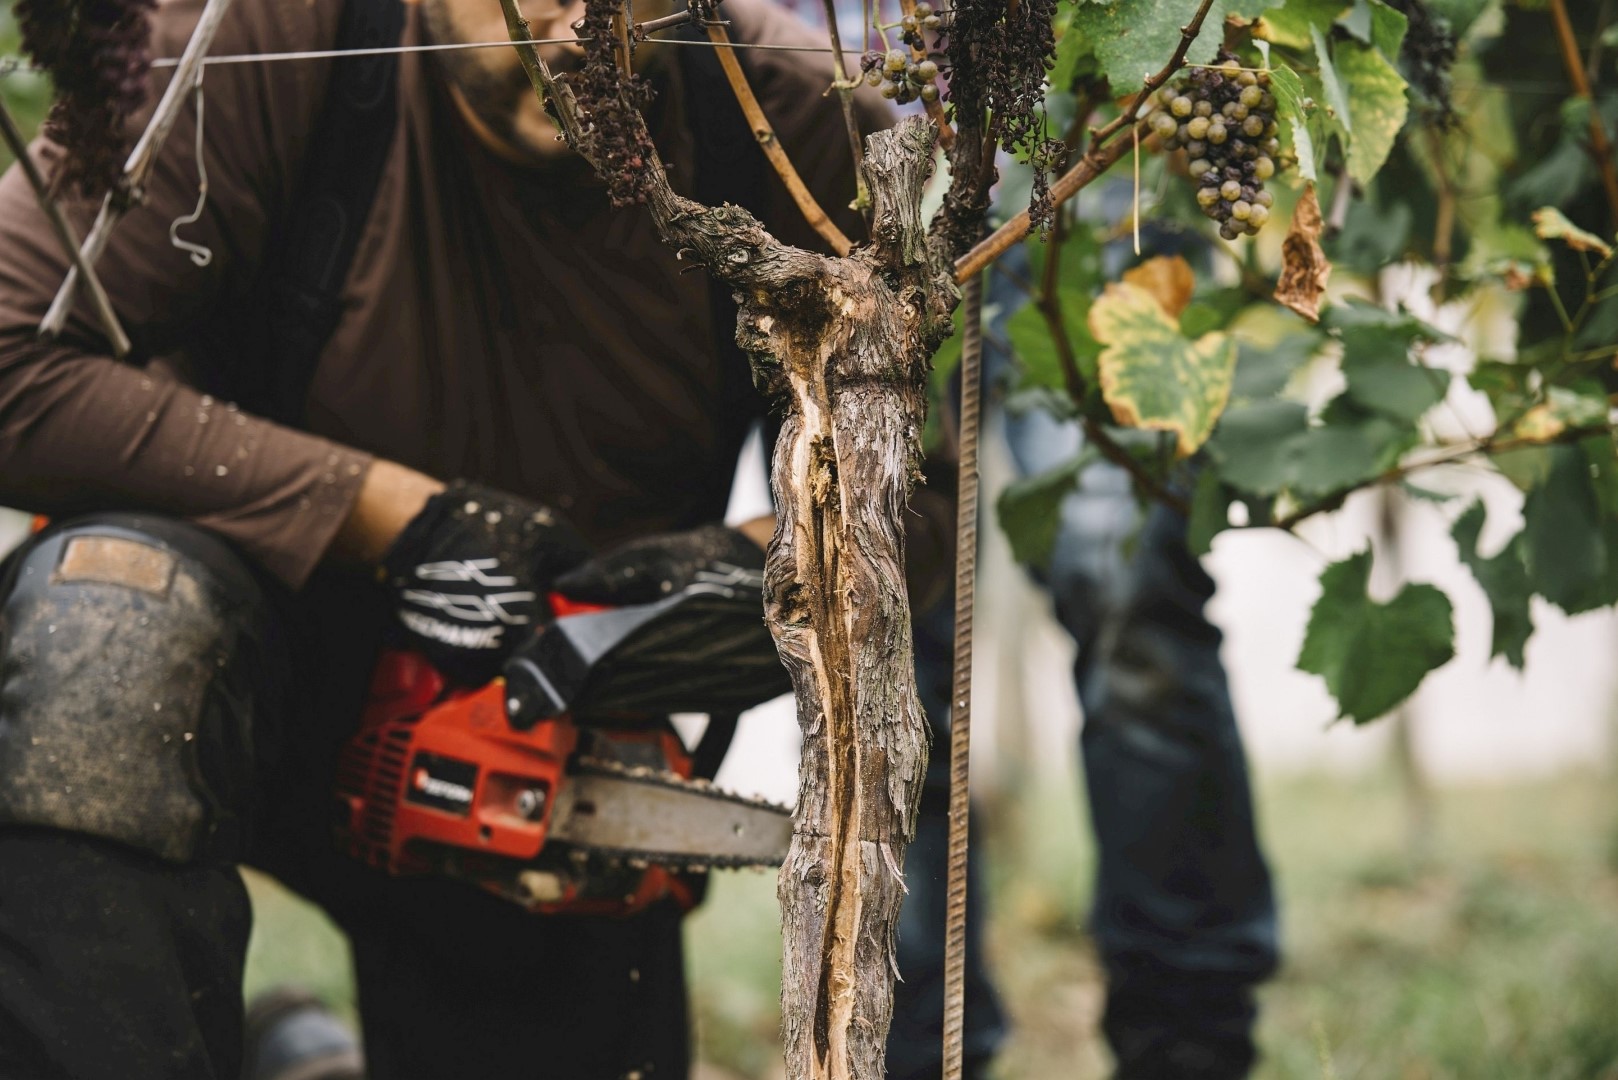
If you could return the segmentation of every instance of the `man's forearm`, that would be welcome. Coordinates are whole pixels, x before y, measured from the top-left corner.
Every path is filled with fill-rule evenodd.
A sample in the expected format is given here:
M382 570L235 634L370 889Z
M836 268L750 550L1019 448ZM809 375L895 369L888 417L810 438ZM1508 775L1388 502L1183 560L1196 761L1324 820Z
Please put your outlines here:
M760 516L737 525L735 529L761 548L767 549L774 532L776 520L773 514Z
M378 564L406 525L420 512L430 498L446 487L442 482L393 462L380 459L373 462L362 483L356 500L349 514L335 536L327 553L328 557L343 562L373 566Z

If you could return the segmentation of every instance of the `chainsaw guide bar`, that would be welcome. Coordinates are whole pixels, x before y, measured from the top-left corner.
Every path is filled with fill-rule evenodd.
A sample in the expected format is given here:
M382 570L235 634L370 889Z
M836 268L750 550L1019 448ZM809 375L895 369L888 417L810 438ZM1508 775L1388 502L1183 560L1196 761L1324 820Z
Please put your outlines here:
M792 812L788 807L726 791L703 779L690 780L668 771L588 757L577 760L551 814L550 841L568 846L570 857L578 861L598 857L636 869L654 865L693 874L715 869L779 866L786 854L792 835Z

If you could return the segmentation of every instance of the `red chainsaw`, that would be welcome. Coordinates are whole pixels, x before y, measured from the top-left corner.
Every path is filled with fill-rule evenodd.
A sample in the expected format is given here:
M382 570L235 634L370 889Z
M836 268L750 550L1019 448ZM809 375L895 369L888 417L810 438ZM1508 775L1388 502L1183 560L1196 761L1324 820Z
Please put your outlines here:
M779 865L791 837L789 809L726 792L710 783L741 711L786 691L790 686L762 617L761 575L740 571L710 574L653 604L604 610L551 596L554 617L506 663L504 676L478 688L457 688L418 654L389 650L379 660L360 728L341 754L337 777L336 833L340 847L376 868L396 875L437 874L464 879L540 913L627 915L665 898L690 906L699 875L710 868ZM699 745L688 751L667 719L673 713L707 713L710 721Z

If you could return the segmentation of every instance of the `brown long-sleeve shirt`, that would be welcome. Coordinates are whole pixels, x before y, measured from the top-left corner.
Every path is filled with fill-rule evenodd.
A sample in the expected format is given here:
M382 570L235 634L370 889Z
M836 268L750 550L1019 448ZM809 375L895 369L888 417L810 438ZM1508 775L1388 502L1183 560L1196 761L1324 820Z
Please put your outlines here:
M308 433L266 422L189 388L182 372L226 383L233 365L274 363L257 329L263 266L288 216L331 66L322 60L212 66L205 77L207 200L201 219L180 234L214 252L204 269L168 242L169 223L192 210L198 195L194 115L187 109L166 143L144 203L115 230L98 270L122 321L151 363L144 368L111 360L85 302L56 344L36 342L35 331L68 265L18 170L0 179L0 503L56 514L126 506L180 515L227 536L292 586L303 583L348 513L372 454L439 476L475 478L560 507L597 544L719 517L734 465L735 429L752 418L723 396L705 276L673 258L640 208L614 210L581 161L569 156L544 169L513 166L478 143L450 104L430 57L401 57L397 134L343 292L344 315L323 353L310 390ZM754 86L784 145L827 210L842 208L854 194L852 166L825 54L764 51L749 54ZM237 0L211 51L216 55L329 49L335 40L338 0ZM821 38L763 0L727 0L734 35L748 42L824 44ZM653 132L677 189L689 194L693 152L677 88L664 84ZM154 56L179 55L203 2L169 0L154 16ZM819 246L772 173L765 223L782 240ZM69 216L82 236L95 212L91 202L68 202ZM879 102L863 102L865 131L888 122ZM157 72L150 100L155 102L170 74ZM40 142L33 152L48 163L57 149ZM405 41L419 38L414 6Z

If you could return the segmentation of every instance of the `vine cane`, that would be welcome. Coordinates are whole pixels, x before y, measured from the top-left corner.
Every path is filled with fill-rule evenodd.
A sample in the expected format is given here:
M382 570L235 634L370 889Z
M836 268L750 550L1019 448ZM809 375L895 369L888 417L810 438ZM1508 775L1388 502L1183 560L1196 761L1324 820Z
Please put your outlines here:
M963 285L964 327L960 369L961 391L959 430L958 510L956 540L955 618L950 734L950 781L943 1040L943 1080L960 1080L963 1064L964 994L965 973L972 635L977 541L982 331L982 274L975 274Z

